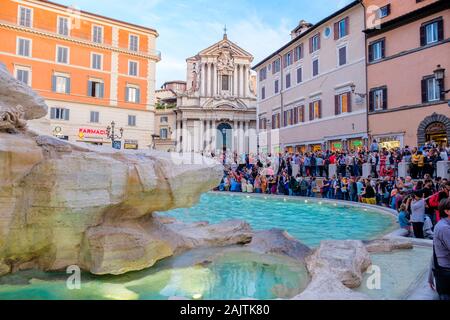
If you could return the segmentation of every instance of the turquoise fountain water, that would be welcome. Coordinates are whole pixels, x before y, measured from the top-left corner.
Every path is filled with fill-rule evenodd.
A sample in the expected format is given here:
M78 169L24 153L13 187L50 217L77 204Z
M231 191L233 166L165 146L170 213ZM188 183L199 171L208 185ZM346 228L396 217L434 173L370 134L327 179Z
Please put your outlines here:
M266 230L272 228L279 228L287 231L297 239L310 246L317 246L321 240L341 240L345 239L370 240L388 232L395 227L394 218L388 215L382 214L378 211L365 209L360 207L331 204L327 202L294 201L289 198L285 201L279 198L249 197L239 195L210 193L202 196L200 201L196 206L186 209L179 209L159 214L172 217L187 222L207 221L211 223L216 223L232 219L241 219L247 221L254 230Z
M68 275L64 273L47 273L35 271L25 271L0 278L0 299L167 299L173 296L201 299L233 299L252 298L261 299L290 298L301 292L310 281L305 266L289 258L260 255L232 248L224 253L217 249L195 250L160 262L150 269L119 276L95 276L87 274L82 275L80 290L68 290L66 283ZM248 221L256 231L274 228L286 229L291 235L308 245L316 247L322 239L371 239L387 232L395 226L393 218L375 211L356 207L330 204L278 199L266 199L257 197L235 196L224 194L207 194L202 196L199 204L189 209L180 209L158 214L164 216L174 217L187 222L204 221L215 223L232 219L242 219ZM211 263L202 263L212 255L217 254L221 252L218 258L211 259Z

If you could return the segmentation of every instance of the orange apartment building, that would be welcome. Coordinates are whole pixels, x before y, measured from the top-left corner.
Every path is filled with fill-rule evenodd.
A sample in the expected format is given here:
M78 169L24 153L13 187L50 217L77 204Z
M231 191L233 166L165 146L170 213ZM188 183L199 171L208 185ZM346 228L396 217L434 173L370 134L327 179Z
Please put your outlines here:
M155 100L155 65L161 59L160 54L155 48L158 35L156 30L81 11L45 0L1 0L0 5L0 63L4 63L14 76L29 85L47 100L49 112L46 118L29 122L29 128L70 141L81 141L97 144L111 143L106 134L106 127L114 121L117 134L120 128L124 128L122 142L124 147L130 149L145 149L151 145L154 128Z
M421 146L432 140L443 147L450 142L450 109L448 100L450 85L448 78L450 70L450 0L363 0L367 14L366 44L367 48L368 105L369 135L385 147Z

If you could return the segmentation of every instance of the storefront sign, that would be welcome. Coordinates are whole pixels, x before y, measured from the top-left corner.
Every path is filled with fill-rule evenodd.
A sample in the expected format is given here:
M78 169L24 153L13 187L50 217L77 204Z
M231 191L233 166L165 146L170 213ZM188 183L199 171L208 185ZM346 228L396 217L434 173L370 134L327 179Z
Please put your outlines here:
M138 148L138 141L136 140L125 140L124 145L124 149L126 149L137 150Z
M116 149L120 150L121 148L121 141L113 141L112 146L115 150Z
M83 128L79 128L79 130L78 137L82 140L86 140L84 139L90 140L94 139L95 140L103 140L103 138L105 138L107 134L105 129L84 128Z

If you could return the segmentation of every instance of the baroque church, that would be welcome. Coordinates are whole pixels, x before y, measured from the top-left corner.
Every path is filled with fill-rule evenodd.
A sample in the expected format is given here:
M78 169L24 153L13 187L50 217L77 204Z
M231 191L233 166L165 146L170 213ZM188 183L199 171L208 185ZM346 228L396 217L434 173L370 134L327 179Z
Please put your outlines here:
M251 71L252 55L229 40L225 30L223 39L217 43L203 50L196 55L187 59L187 75L186 90L177 94L177 101L174 137L176 141L175 145L178 152L191 152L218 153L222 152L253 153L257 151L256 132L256 78Z

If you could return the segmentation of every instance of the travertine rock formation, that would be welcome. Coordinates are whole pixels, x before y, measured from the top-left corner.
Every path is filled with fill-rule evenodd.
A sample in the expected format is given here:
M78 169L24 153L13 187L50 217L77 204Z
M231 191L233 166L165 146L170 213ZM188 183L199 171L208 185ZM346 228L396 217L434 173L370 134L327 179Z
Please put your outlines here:
M94 273L101 274L109 273L117 274L149 267L159 260L172 254L182 246L189 247L206 243L220 245L248 241L249 227L240 223L225 225L222 233L219 226L215 232L204 231L200 239L172 230L152 216L153 212L191 206L197 201L200 195L217 185L222 175L222 166L212 160L202 159L202 163L182 165L175 155L164 153L138 152L119 152L109 148L95 149L62 141L52 137L40 136L25 130L26 120L45 116L47 109L44 101L23 84L14 79L0 66L0 275L21 269L38 268L45 270L56 270L75 264ZM228 232L234 228L235 236L230 238Z

